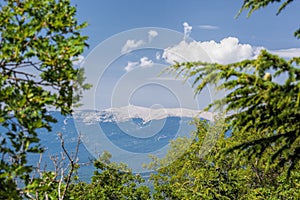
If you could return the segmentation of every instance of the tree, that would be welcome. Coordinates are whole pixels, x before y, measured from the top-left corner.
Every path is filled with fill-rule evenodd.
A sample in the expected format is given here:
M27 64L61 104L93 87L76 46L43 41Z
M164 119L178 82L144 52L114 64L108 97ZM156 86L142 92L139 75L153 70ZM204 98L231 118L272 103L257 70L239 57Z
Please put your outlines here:
M177 63L169 69L194 80L195 94L199 93L209 84L213 84L219 89L227 90L225 97L215 101L206 108L206 110L225 111L225 121L220 123L216 120L214 126L202 121L197 121L197 131L189 149L170 165L165 164L174 157L174 152L180 151L186 139L182 138L172 142L170 151L164 159L160 160L154 158L153 163L149 166L158 169L158 173L152 176L155 188L154 199L161 199L300 199L299 189L300 129L299 117L300 111L299 107L300 97L300 71L299 67L300 57L286 60L263 50L255 60L246 60L241 62L224 65L213 63L193 62ZM220 135L214 146L205 156L201 156L201 150L205 136L212 133L210 126L221 127ZM256 10L279 0L245 0L241 11L249 9L249 16ZM292 1L288 0L279 7L278 14ZM284 82L279 82L274 79L280 75L286 78ZM299 29L294 34L299 39Z
M204 142L208 134L215 132L216 136L221 128L228 125L221 120L216 119L214 124L208 123L204 121L196 120L197 129L191 138L179 138L171 143L171 148L166 157L160 160L154 159L150 167L157 169L157 174L153 174L151 178L154 183L154 199L184 199L188 200L209 199L300 199L300 193L298 189L300 175L299 171L293 171L289 180L284 179L286 175L282 174L285 168L277 169L273 167L267 170L264 167L264 163L253 160L248 161L245 157L238 160L236 151L220 158L218 154L223 148L231 148L237 144L236 138L228 137L228 133L221 132L218 138L211 138L216 143L210 151L205 154L202 154L206 144ZM185 143L192 143L186 152L179 157L175 154L183 148ZM173 163L168 163L175 155L177 159ZM266 155L260 159L264 161L268 159ZM300 170L298 165L297 170Z
M81 182L72 185L69 191L69 198L76 199L101 199L105 200L120 199L124 199L133 200L137 199L142 200L146 200L151 199L150 192L149 188L141 183L145 182L139 174L133 174L131 170L127 168L126 164L118 164L110 162L111 154L104 152L100 158L94 162L94 165L97 170L94 173L91 183Z
M0 6L0 70L1 74L0 79L0 124L3 128L1 130L0 145L0 196L9 199L18 199L24 191L16 182L17 180L25 185L29 182L29 175L33 168L27 164L27 153L41 153L43 150L39 143L38 130L44 128L50 131L51 129L50 122L57 122L47 111L50 109L57 109L64 115L71 114L73 106L81 95L82 90L89 88L89 85L83 83L84 78L81 70L74 68L72 63L83 51L86 46L87 37L81 35L81 29L85 27L86 23L79 24L76 18L76 8L71 5L69 0L3 0Z
M288 176L292 170L299 166L300 158L300 111L299 107L300 101L300 71L299 67L300 61L300 57L287 60L271 54L264 49L255 60L246 60L241 62L224 65L213 63L193 62L177 63L170 68L189 77L195 77L194 85L196 93L200 93L205 86L212 84L220 89L224 89L228 92L225 97L215 101L207 107L207 110L212 109L224 108L227 115L225 121L228 125L223 131L232 130L231 138L235 139L238 143L222 152L225 157L229 152L238 151L240 157L247 157L249 160L258 159L266 164L264 168L268 169L274 164L278 169L285 168ZM258 1L256 0L245 0L241 11L249 9L249 16L254 11L271 3L281 1L269 0ZM291 1L286 1L279 7L278 14L288 5ZM283 76L285 79L284 83L273 80L279 76ZM300 35L299 30L294 33L298 39ZM261 158L270 158L265 160Z
M255 11L268 6L270 4L275 2L278 3L283 2L280 0L244 0L244 2L241 9L240 10L237 16L243 12L243 11L248 10L248 17ZM279 15L281 12L283 10L290 4L294 1L292 0L286 0L280 5L276 14L277 15ZM300 28L294 32L294 36L299 39L300 37Z

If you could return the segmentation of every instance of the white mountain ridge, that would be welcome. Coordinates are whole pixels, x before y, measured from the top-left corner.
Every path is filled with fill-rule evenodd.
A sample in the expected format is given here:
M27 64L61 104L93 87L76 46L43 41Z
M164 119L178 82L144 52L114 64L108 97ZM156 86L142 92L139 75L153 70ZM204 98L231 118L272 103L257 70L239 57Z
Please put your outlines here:
M152 120L158 120L163 119L169 117L187 117L192 118L196 117L199 118L203 118L212 121L214 114L211 112L204 112L199 110L195 110L183 108L150 108L131 105L122 107L106 109L102 111L76 111L73 116L75 119L88 124L92 124L100 122L112 122L114 121L119 122L123 122L128 121L133 118L138 118L142 119L145 123Z

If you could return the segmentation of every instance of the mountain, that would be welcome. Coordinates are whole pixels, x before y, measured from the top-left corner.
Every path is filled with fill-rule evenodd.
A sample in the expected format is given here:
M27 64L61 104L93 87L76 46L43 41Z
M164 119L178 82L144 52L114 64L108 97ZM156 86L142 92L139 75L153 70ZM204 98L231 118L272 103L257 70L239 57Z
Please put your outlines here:
M99 156L104 151L109 151L112 155L111 161L125 163L135 172L146 172L149 170L142 168L142 164L151 162L150 154L160 158L164 157L170 146L170 141L182 137L190 137L190 133L195 130L195 126L190 123L194 117L210 120L213 118L213 113L181 108L148 108L131 105L123 107L106 109L101 111L87 110L76 111L73 116L74 123L85 147L90 154L95 157Z
M213 113L209 112L201 112L197 110L193 110L184 108L149 108L131 105L117 108L110 108L105 110L99 111L76 111L73 116L75 118L87 124L93 124L101 122L111 122L115 121L120 122L128 121L131 119L141 119L145 123L154 120L158 120L163 119L169 117L179 117L192 118L196 117L206 119L211 121L213 117Z
M49 156L59 155L62 150L60 140L56 134L61 132L65 140L65 146L68 152L74 153L79 135L81 139L81 144L79 150L79 163L88 163L90 159L97 158L104 151L109 151L112 155L111 161L120 163L121 162L125 163L135 172L147 174L148 170L143 168L141 164L151 162L149 155L154 155L160 158L164 157L169 148L170 141L182 137L190 137L190 132L195 130L195 126L190 124L194 117L210 120L214 114L207 112L202 112L195 110L180 108L148 108L130 105L129 106L117 108L110 108L102 111L86 110L76 111L73 116L62 116L59 112L51 111L50 114L57 119L58 123L53 123L51 133L44 129L40 130L39 135L42 145L46 150L43 157L42 166L46 165L49 169L53 168L52 161ZM93 173L93 165L82 165L79 171L79 176L84 180L89 180ZM30 155L29 161L34 167L39 159L39 155Z

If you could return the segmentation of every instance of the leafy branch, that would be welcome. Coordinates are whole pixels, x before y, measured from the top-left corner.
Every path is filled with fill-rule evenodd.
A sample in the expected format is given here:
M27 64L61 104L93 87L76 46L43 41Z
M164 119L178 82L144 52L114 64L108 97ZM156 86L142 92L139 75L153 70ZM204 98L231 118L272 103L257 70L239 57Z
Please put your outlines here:
M295 164L299 163L300 147L300 126L299 122L300 114L300 78L299 59L295 58L288 61L275 55L273 55L263 50L255 60L247 60L240 62L226 65L197 62L177 63L170 68L170 70L182 74L187 78L193 78L193 84L196 94L200 93L204 88L210 84L214 85L219 89L226 90L226 96L211 103L205 110L213 109L217 111L217 108L224 107L227 114L225 121L232 132L232 137L236 139L240 143L226 152L237 150L245 151L244 154L250 157L254 155L259 156L264 153L271 154L269 162L272 163L277 160L279 166L289 165L288 173L295 168ZM283 83L273 80L279 76L286 77ZM272 148L278 149L272 153L267 150Z

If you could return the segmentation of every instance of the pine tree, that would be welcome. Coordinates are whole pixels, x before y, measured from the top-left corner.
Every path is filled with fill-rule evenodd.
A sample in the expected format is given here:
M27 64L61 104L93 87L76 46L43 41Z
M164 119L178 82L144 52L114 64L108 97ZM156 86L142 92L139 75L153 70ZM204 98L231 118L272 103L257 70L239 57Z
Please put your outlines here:
M300 155L300 111L299 107L300 99L300 71L299 67L300 61L299 57L286 60L270 53L263 49L255 60L247 60L240 62L224 65L213 63L193 62L177 63L170 68L180 74L184 74L188 78L193 77L196 94L200 93L207 85L212 84L219 89L226 90L228 94L223 98L215 101L207 107L207 110L214 109L224 108L227 115L225 120L228 125L224 132L230 129L232 133L231 137L235 139L236 145L226 150L224 155L233 151L238 151L240 156L252 159L259 159L268 155L269 159L266 160L266 169L275 164L278 168L287 167L287 175L299 165ZM249 10L249 16L255 11L274 2L281 2L276 0L245 0L242 8L240 12L244 10ZM285 1L278 9L278 14L292 1ZM284 82L276 82L275 78L279 76L285 77ZM294 34L299 39L300 33L298 29Z

